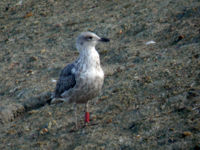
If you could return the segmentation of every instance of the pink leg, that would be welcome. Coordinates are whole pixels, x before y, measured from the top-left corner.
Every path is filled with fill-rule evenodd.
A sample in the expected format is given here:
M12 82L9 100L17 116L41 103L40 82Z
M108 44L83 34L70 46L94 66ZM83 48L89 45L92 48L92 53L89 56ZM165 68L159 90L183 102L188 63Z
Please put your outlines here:
M90 117L88 109L88 101L85 106L85 124L89 123L90 119L88 118Z

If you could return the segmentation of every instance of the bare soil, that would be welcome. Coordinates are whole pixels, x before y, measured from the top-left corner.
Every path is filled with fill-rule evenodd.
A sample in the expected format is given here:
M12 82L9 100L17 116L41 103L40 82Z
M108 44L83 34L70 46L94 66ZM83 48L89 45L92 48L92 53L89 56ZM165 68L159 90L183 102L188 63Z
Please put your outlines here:
M53 0L21 0L16 1L10 0L0 0L0 149L8 150L23 149L73 149L77 150L84 149L97 149L101 150L114 149L120 150L145 149L172 149L176 150L187 149L195 150L200 149L200 22L200 0L181 0L177 1L169 0L126 0L122 1L118 0L113 1L107 0L98 1L92 0L79 1ZM111 40L109 44L102 44L97 47L101 57L101 63L104 69L106 76L102 92L98 98L90 102L91 121L88 127L83 127L84 117L84 106L79 104L78 111L79 129L74 131L74 113L72 104L65 104L49 105L50 94L55 88L55 82L58 78L61 69L76 58L78 54L75 47L75 38L83 31L91 31L100 36L107 37ZM149 41L155 41L154 45L145 43Z

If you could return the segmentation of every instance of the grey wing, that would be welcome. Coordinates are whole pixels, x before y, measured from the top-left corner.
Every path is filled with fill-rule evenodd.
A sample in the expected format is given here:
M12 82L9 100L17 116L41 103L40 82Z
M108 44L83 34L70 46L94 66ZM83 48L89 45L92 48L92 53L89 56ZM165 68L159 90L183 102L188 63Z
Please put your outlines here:
M57 98L61 97L62 93L74 87L76 83L75 76L72 72L72 70L74 67L74 65L72 64L67 65L63 70L62 70L58 81L56 86L55 93L55 98Z

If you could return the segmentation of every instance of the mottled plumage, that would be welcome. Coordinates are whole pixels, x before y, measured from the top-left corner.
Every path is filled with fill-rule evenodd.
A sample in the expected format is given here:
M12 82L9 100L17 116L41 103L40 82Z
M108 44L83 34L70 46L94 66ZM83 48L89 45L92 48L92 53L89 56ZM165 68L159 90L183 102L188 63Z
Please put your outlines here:
M55 93L55 98L61 98L61 94L66 91L69 90L69 89L74 87L76 83L75 76L72 72L72 68L74 67L74 64L70 64L68 65L62 70L58 81L56 86Z
M86 107L88 101L94 98L98 95L101 90L103 84L104 78L104 73L101 67L99 55L95 48L96 44L99 42L108 42L109 40L105 38L101 38L99 37L95 34L91 32L82 32L78 37L76 41L76 46L80 54L77 60L76 60L71 64L67 65L61 72L60 77L57 83L54 96L55 96L51 103L53 103L57 101L63 101L71 103L71 102L78 103L86 103Z

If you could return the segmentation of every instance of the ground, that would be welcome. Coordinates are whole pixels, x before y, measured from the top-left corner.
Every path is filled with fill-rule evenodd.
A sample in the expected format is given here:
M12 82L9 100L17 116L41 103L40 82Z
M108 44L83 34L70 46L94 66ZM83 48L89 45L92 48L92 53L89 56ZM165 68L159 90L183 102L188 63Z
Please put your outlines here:
M169 0L137 0L115 1L107 0L99 1L95 0L89 1L42 0L1 0L0 5L0 111L0 149L86 149L121 149L125 150L134 149L189 149L193 150L200 149L200 46L200 0L181 0L177 1ZM53 91L61 69L76 58L78 54L75 47L75 38L83 31L91 31L101 36L110 38L110 43L98 45L102 65L106 75L103 89L99 97L90 102L91 121L89 127L83 127L84 111L84 105L79 105L77 114L80 126L79 130L74 130L74 114L72 104L63 104L49 105L50 92ZM154 45L145 43L149 41L155 41Z

